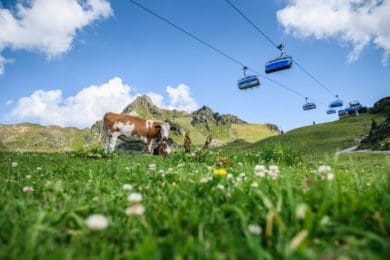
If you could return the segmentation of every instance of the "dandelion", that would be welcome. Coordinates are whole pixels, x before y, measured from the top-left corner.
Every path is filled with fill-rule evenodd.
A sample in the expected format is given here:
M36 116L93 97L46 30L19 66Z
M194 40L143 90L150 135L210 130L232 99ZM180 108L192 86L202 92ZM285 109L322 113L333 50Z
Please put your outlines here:
M24 188L23 186L23 192L28 193L30 193L34 191L33 187L29 186L25 186Z
M249 224L248 227L249 232L254 235L260 235L262 233L262 229L260 225L254 224Z
M31 175L26 175L25 178L27 179L31 179Z
M151 171L155 171L157 167L156 168L156 164L149 164L148 166L148 170Z
M129 207L125 210L125 214L128 215L142 216L144 213L145 209L143 205L138 203L136 204L135 204L130 207Z
M297 219L301 219L301 220L305 218L306 213L308 210L308 206L306 204L302 203L301 203L296 207L295 214L296 212L296 217Z
M128 197L128 201L131 203L138 203L142 201L142 194L135 192L133 193L131 193Z
M257 182L253 182L251 185L251 187L255 188L259 188L257 187L259 186Z
M108 222L107 218L102 215L98 214L94 214L96 215L90 215L86 220L86 224L90 229L95 230L102 230L108 227Z
M218 168L220 169L215 169L214 171L214 175L219 176L225 176L227 173L226 169L222 168Z
M133 188L134 187L130 184L124 184L123 187L124 190L132 190Z
M269 166L268 175L269 177L274 180L277 179L278 175L280 171L278 166L276 165L271 165Z
M266 173L266 171L267 171L265 166L263 165L256 165L254 169L255 175L255 176L260 177L265 177Z
M16 162L12 162L11 166L13 167L17 167L18 163Z

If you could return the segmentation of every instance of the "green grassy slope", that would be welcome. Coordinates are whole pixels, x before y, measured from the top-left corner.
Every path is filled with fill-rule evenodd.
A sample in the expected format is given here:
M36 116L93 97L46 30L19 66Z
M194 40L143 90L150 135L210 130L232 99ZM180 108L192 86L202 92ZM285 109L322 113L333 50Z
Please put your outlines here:
M52 151L75 150L84 147L86 148L97 144L91 138L89 129L79 129L71 127L67 127L63 128L58 126L43 126L38 124L24 123L23 124L11 125L0 125L0 149L4 150L21 151Z
M385 115L363 114L358 117L350 117L327 123L312 125L292 130L282 135L271 137L252 144L243 144L237 143L226 145L223 149L227 151L239 149L259 150L260 149L271 146L279 145L291 147L292 149L304 151L308 154L315 154L332 153L358 144L359 136L367 135L371 125L372 119L374 119L379 123L385 120Z

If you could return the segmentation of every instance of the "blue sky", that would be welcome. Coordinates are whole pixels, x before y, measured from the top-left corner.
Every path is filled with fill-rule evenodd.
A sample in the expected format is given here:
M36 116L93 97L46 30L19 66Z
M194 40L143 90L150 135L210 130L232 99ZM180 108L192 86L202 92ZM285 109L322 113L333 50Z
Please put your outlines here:
M317 122L336 120L336 115L326 115L327 104L335 98L294 65L290 70L268 75L273 79L317 101L318 109L311 111L302 111L304 99L260 77L261 86L252 90L239 91L236 84L242 74L241 67L145 12L127 1L90 0L86 1L66 0L67 5L55 4L47 0L24 1L16 8L17 1L0 0L0 72L0 123L34 122L82 127L87 127L107 110L120 112L125 104L141 94L150 94L159 106L190 110L206 105L221 113L232 113L251 123L273 123L286 130ZM385 63L390 51L389 1L362 1L361 7L352 6L352 0L342 0L335 7L333 1L322 0L315 4L308 0L286 1L231 0L275 42L284 42L287 52L300 62L306 69L345 101L359 100L362 104L370 106L379 99L390 94L390 67ZM280 55L276 50L223 0L207 0L189 1L169 0L163 1L139 0L139 2L247 65L263 73L266 61ZM338 13L333 18L335 9Z

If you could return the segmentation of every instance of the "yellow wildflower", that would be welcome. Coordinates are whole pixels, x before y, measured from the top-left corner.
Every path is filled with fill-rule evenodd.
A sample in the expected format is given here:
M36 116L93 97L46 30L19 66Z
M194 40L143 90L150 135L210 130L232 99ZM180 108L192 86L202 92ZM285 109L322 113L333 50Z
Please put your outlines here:
M218 168L220 169L215 169L214 172L215 175L218 176L225 176L227 173L226 169L222 168Z

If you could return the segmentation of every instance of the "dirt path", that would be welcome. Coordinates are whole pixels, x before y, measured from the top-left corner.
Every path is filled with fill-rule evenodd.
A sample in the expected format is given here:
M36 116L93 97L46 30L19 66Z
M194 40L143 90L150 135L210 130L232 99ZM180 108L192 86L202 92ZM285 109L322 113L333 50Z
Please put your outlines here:
M355 153L361 153L378 154L385 154L390 155L390 151L381 151L363 150L356 150L357 148L357 146L354 146L349 148L336 152L336 155L342 154Z

